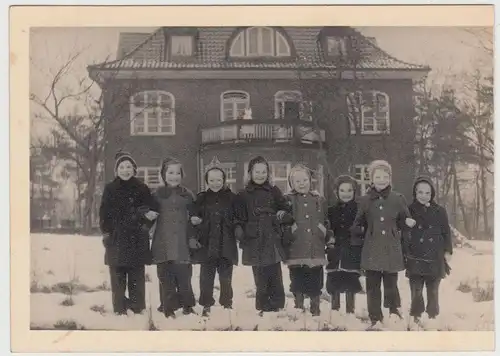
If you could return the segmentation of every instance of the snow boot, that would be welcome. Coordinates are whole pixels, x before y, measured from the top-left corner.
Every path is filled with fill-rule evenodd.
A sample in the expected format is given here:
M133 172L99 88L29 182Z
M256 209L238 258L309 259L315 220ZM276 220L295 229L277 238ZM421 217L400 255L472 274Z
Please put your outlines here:
M204 308L203 306L202 315L204 317L208 317L210 313L211 309L209 306L205 306Z
M305 300L304 294L300 293L294 293L294 298L295 308L298 309L304 309L304 298Z
M183 310L183 314L185 315L196 314L193 308L191 307L184 307Z
M313 316L319 316L320 314L320 296L314 296L316 297L312 297L310 303L310 311Z

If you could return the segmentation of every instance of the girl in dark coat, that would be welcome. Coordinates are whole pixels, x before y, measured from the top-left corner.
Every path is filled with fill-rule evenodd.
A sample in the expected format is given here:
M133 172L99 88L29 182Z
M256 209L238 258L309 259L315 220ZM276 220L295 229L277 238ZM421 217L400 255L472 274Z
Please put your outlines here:
M334 236L334 240L327 248L328 259L327 272L327 291L332 297L332 303L331 308L338 311L340 308L340 294L345 292L346 298L346 312L351 315L355 310L355 295L363 290L359 279L361 272L360 264L361 258L362 240L351 238L351 229L358 209L356 199L356 195L357 183L355 179L346 175L337 178L335 185L335 192L338 199L337 203L328 209L328 216Z
M128 307L135 313L141 313L145 308L145 265L151 263L148 231L150 222L156 218L157 206L147 186L135 177L137 166L130 154L126 152L119 152L116 156L115 172L116 178L105 186L100 207L100 228L103 234L103 243L105 247L105 264L109 266L113 307L114 312L118 314L126 314ZM129 298L124 297L128 285Z
M383 280L384 292L384 307L389 309L390 314L402 318L400 311L401 301L398 286L398 273L404 269L401 232L410 222L410 214L404 196L392 190L391 181L392 169L388 162L381 160L375 160L369 166L370 177L372 184L368 193L361 198L356 217L353 226L353 233L357 233L360 228L366 226L361 258L361 268L366 271L366 287L369 317L373 328L378 323L383 321L381 287L381 283Z
M325 199L316 192L311 190L311 174L309 169L301 164L292 168L289 177L289 183L292 188L292 192L286 196L292 209L292 215L294 222L290 230L293 236L291 244L287 248L287 256L285 263L289 268L291 284L290 289L294 295L296 308L304 309L304 297L310 297L310 312L314 316L320 316L320 298L324 283L324 264L326 266L325 249L328 236L327 209Z
M168 158L163 161L161 169L161 176L165 186L159 187L154 194L159 208L159 215L154 233L151 247L153 263L157 265L157 270L160 286L161 309L166 317L175 317L175 311L179 308L183 308L183 314L194 314L195 299L191 282L192 276L191 249L195 249L199 246L194 236L194 230L189 220L189 212L194 200L194 195L190 190L181 185L184 174L181 163L173 158Z
M220 167L217 161L213 161L205 173L205 179L208 189L198 194L192 212L191 222L197 226L197 240L201 247L193 253L193 261L201 264L200 271L200 291L199 304L203 306L203 316L208 316L210 309L215 303L213 296L215 273L219 273L220 289L219 303L226 309L232 309L233 292L232 281L233 265L238 265L238 253L236 239L234 233L234 223L235 217L234 208L236 195L226 186L226 174Z
M280 224L281 219L286 211L290 212L290 207L279 188L270 183L270 172L268 163L262 156L254 157L249 163L248 168L249 181L245 188L238 194L236 234L242 248L242 264L248 266L252 266L256 288L255 307L260 313L277 311L284 308L285 296L282 275L281 263L285 257L283 245L283 234Z
M434 319L439 313L439 303L438 294L440 282L447 274L447 263L453 252L451 234L446 209L434 202L435 190L430 178L423 176L416 178L413 189L413 201L408 208L416 224L409 231L408 237L405 241L406 274L410 281L411 295L412 300L410 314L418 323L422 313L426 311L430 319ZM427 308L424 303L423 292L424 284L427 290Z

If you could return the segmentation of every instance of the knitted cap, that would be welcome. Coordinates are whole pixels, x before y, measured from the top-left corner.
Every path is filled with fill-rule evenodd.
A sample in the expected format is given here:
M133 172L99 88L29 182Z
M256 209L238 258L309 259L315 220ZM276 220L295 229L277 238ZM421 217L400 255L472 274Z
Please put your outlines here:
M180 161L173 157L166 157L162 162L161 169L160 171L161 177L165 184L166 184L165 174L168 167L168 166L173 165L180 165L181 177L184 178L184 171L182 165Z
M358 184L356 180L352 176L348 175L340 175L340 176L336 178L334 185L335 192L338 198L339 194L339 191L340 185L344 183L348 183L352 185L353 190L355 198Z
M374 181L373 180L373 175L376 169L381 169L385 171L392 177L392 168L390 164L387 161L383 160L373 160L369 165L368 169L370 176L370 180Z
M115 173L116 174L119 164L125 161L129 161L132 165L134 169L134 175L137 171L137 165L135 161L129 152L119 150L116 154L115 157L115 165L114 169Z
M226 180L226 174L222 167L221 163L217 157L218 156L214 156L211 162L206 166L204 178L206 183L208 183L208 173L213 170L217 170L221 172L222 174L223 179L223 183L225 186Z
M424 175L420 175L415 179L413 187L413 195L414 201L416 198L416 188L418 184L423 182L429 184L429 185L431 189L431 201L433 201L435 197L435 188L431 178L428 176Z

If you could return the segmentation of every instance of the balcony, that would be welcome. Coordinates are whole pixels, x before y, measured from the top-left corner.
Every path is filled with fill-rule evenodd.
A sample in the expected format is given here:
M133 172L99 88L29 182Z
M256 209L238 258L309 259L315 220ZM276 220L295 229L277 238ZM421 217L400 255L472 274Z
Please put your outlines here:
M216 126L201 129L201 146L205 147L222 144L262 144L266 145L283 144L289 144L317 148L325 145L325 130L321 129L315 131L312 123L307 121L299 120L292 120L274 119L272 120L236 120L223 122Z

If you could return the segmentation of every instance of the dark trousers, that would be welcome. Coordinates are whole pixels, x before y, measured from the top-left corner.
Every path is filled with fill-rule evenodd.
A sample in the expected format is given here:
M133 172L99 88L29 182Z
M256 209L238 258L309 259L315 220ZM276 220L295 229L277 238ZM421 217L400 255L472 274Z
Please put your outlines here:
M294 294L300 293L311 298L316 297L321 295L324 284L324 279L323 266L310 267L306 266L290 266L289 269L290 280L291 282L290 287L290 291Z
M384 307L389 309L391 313L397 313L401 305L401 301L397 283L398 281L398 274L386 272L368 270L366 273L366 286L368 310L369 316L372 321L383 321L383 315L381 307L382 302L381 289L381 283L383 279L384 295Z
M425 310L430 318L435 318L439 313L439 286L442 278L430 276L411 275L410 279L411 299L412 297L410 315L416 317L420 317ZM423 292L424 285L425 285L427 294L427 307L425 307Z
M252 267L256 289L255 306L258 311L275 311L284 308L285 301L285 297L281 267L281 263L276 263L265 266L254 266Z
M157 264L157 274L159 279L161 304L165 314L169 314L180 308L186 308L195 306L195 299L191 284L192 274L192 265L190 264L176 263L172 261Z
M215 301L213 297L214 285L216 272L219 276L220 288L219 304L225 307L232 307L233 292L232 285L232 281L233 265L231 261L222 258L220 259L215 259L201 264L200 271L200 291L199 304L205 307L210 307L214 305Z
M143 266L132 267L116 266L109 266L111 288L113 309L115 313L125 314L129 307L134 313L141 313L145 308L145 267ZM128 300L125 295L128 286Z
M354 313L355 311L355 296L356 294L352 292L347 292L345 293L346 303L346 313ZM340 305L341 293L339 292L334 292L332 295L331 309L334 310L340 310Z

